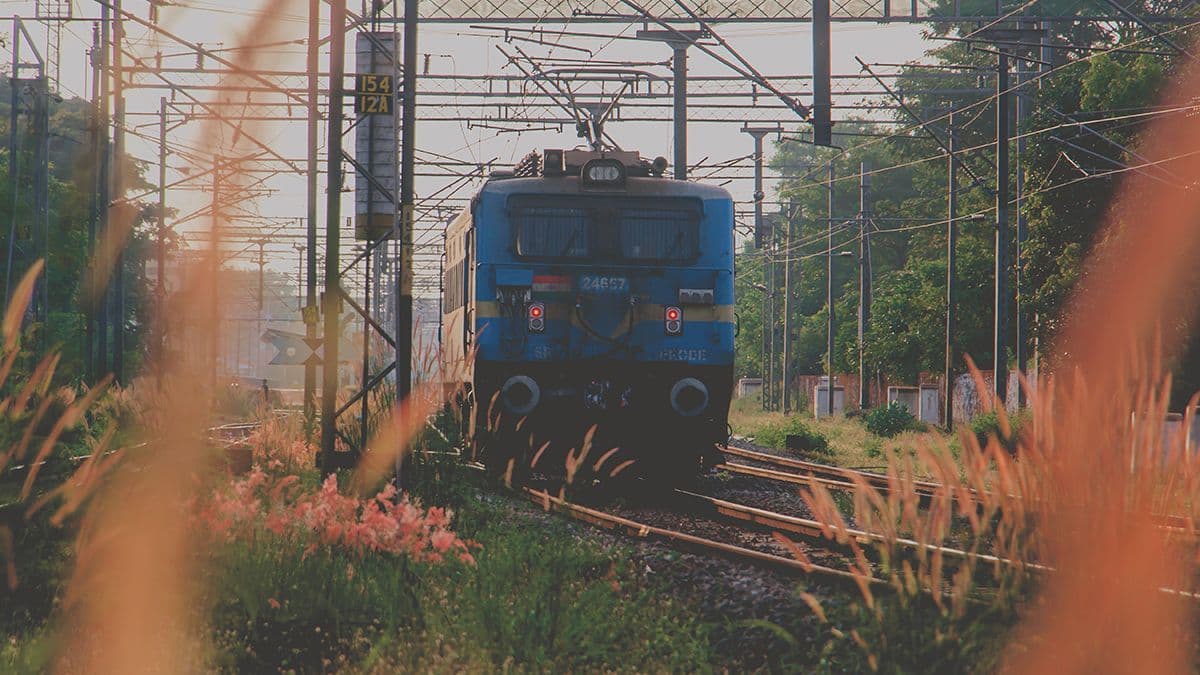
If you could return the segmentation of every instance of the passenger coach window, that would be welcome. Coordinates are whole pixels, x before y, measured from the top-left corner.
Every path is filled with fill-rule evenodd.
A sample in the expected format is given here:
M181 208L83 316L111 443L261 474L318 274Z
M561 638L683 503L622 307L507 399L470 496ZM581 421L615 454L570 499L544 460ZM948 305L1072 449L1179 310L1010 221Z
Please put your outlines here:
M685 260L698 256L698 223L701 216L696 211L688 209L645 209L622 209L618 215L622 256L628 259L643 260Z
M567 207L525 207L516 209L514 216L517 234L517 254L524 256L581 258L589 255L590 250L589 234L590 212L584 209Z

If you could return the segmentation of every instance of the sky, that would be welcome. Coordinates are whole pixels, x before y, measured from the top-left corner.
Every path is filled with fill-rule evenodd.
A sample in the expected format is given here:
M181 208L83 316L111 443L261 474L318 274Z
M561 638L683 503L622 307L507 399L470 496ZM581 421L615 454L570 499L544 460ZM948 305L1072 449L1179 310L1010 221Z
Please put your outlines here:
M161 10L160 25L188 40L212 49L227 50L241 44L298 40L306 36L306 2L285 3L271 12L268 31L244 36L263 6L216 0L184 0ZM457 121L429 121L418 118L417 145L423 158L440 155L472 163L496 160L498 167L513 162L531 150L579 145L574 129L504 133ZM418 39L418 51L426 56L429 75L518 75L497 47L514 53L515 44L503 41L501 33L458 25L424 23ZM535 58L660 62L637 67L655 75L669 76L670 49L660 43L613 39L634 34L642 24L543 25L547 31L566 30L610 35L603 38L562 38L557 47L521 42L514 43ZM774 76L811 74L811 45L809 24L756 23L716 25L716 32L770 80ZM834 75L860 72L855 56L869 63L898 63L918 60L932 44L921 39L921 27L907 24L835 23L832 41ZM301 218L305 215L304 177L281 174L264 183L268 190L244 207L263 217L269 268L295 277ZM155 76L139 75L134 82L157 85L128 91L128 152L151 163L150 178L156 177L159 98L168 93ZM707 158L707 164L751 154L752 140L740 130L744 119L754 119L754 111L732 109L727 122L689 123L688 160ZM165 76L182 86L212 84L216 77L196 71L196 56L189 50L128 21L126 25L130 51L150 59L161 50L165 67L177 70ZM89 96L92 91L86 53L91 44L91 21L72 21L63 30L59 89L62 96ZM644 157L672 156L672 128L669 121L655 122L611 122L605 129L625 148L639 150ZM304 121L260 123L253 132L281 155L303 161L306 150ZM199 151L212 145L211 135L230 131L175 116L171 118L170 144ZM259 49L269 68L303 71L303 44L289 44ZM167 203L185 214L203 207L209 198L206 182L197 179L189 189L171 189ZM689 76L737 75L728 68L695 48L690 50ZM752 191L748 162L743 161L738 177L725 185L748 209ZM417 182L417 197L442 196L453 177L421 176ZM450 118L478 99L463 97L438 97L446 105L440 109L421 109L422 114ZM433 253L440 235L436 222L425 222L417 234L418 252ZM197 171L184 157L172 155L168 160L169 184ZM76 19L99 16L99 3L76 1L71 8ZM8 13L34 16L34 3L2 2ZM253 245L229 264L249 267L258 249ZM125 9L147 18L149 5L137 0L124 4ZM458 197L468 197L480 180L458 182ZM45 41L46 29L36 22L28 26L36 41ZM342 214L353 214L353 195L345 194ZM784 128L793 131L810 128L798 118ZM304 77L281 79L290 86L303 87ZM352 71L354 41L350 38L347 70ZM213 97L211 92L191 89L201 100ZM231 59L243 51L220 51ZM322 69L327 67L328 55L322 52ZM325 132L322 128L320 148L324 152ZM352 242L345 242L342 249L352 251ZM353 151L352 133L346 150ZM204 226L200 221L182 227ZM762 103L774 101L768 93Z

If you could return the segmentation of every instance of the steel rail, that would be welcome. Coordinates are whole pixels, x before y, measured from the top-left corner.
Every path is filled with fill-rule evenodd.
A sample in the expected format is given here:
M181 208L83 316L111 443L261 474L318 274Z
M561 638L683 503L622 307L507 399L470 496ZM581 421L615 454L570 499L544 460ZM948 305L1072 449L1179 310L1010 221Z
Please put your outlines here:
M724 454L781 467L808 472L826 482L856 488L855 484L847 479L851 475L856 476L872 486L885 491L891 490L896 482L887 475L851 469L742 449L731 446L723 446L721 450ZM913 480L902 482L912 485L915 491L922 496L932 496L938 489L943 488L942 484L925 481ZM773 470L771 474L782 474L789 478L780 478L788 482L798 482L789 479L797 475ZM727 462L725 466L734 466L741 470L744 465L729 465Z
M549 511L560 513L574 519L611 531L622 531L639 539L652 539L661 541L673 547L718 554L755 563L790 573L818 574L856 583L863 580L876 585L887 586L883 580L859 575L843 570L801 561L796 559L763 552L677 531L650 525L573 503L542 490L525 487L523 491L527 499Z
M930 553L938 552L945 556L961 560L973 559L982 562L1025 567L1045 572L1051 568L1034 563L1022 563L989 554L979 553L898 537L891 539L881 534L858 529L822 523L818 521L773 512L688 491L677 489L676 494L726 519L755 524L782 532L788 532L809 538L829 541L828 533L841 533L861 544L874 543L892 544L914 550L922 549Z
M774 465L775 469L726 462L713 467L721 470L799 485L821 484L828 488L855 492L860 486L847 478L851 475L857 476L876 489L886 493L897 487L902 488L906 485L912 485L914 493L923 498L931 498L944 486L939 483L915 480L907 481L894 481L886 475L839 467L752 451L730 446L723 446L721 452L738 458ZM1151 514L1156 526L1176 536L1197 537L1196 529L1188 517L1166 514ZM947 495L964 490L975 497L980 493L976 488L963 487L946 491ZM780 467L809 472L808 475L776 470ZM1009 495L1014 499L1021 499L1020 495Z
M877 543L896 545L911 550L922 550L963 561L972 560L983 563L1023 569L1034 573L1050 575L1057 572L1056 568L1038 563L1023 562L997 556L930 544L900 537L889 539L881 534L855 529L823 524L818 521L789 516L682 490L675 490L676 494L684 497L726 519L763 526L779 532L788 532L826 544L838 542L827 537L826 532L843 533L860 544ZM1161 593L1195 601L1200 600L1200 594L1164 586L1154 589ZM881 579L872 579L881 583L887 583Z

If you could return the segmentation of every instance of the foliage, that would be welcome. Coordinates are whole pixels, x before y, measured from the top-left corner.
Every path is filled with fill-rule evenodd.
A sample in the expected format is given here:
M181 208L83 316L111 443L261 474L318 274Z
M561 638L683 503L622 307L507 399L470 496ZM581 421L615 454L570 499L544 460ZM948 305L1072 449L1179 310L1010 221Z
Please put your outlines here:
M971 420L970 429L980 447L986 447L991 439L995 439L1006 449L1011 453L1017 450L1023 429L1031 420L1030 413L1025 411L1007 418L1007 433L1005 432L998 413L994 410L979 413Z
M562 524L539 522L536 528L511 528L511 516L496 512L490 517L507 520L503 531L490 529L501 524L494 521L480 537L484 542L477 569L452 592L450 606L430 619L431 628L435 627L483 669L542 670L560 672L605 670L634 671L691 671L704 667L710 657L703 630L682 616L680 609L650 589L640 589L635 573L620 558L576 537Z
M857 597L847 604L824 603L811 593L802 595L824 627L821 637L822 670L834 672L984 672L994 669L1022 605L1034 587L1033 571L1025 565L1037 558L1035 522L1015 503L1021 499L1013 491L1021 472L997 442L976 451L960 473L947 448L917 449L917 461L934 468L936 482L949 487L936 493L928 507L919 507L920 497L905 480L913 476L913 457L892 457L887 494L865 486L853 499L853 527L877 534L864 545L851 534L842 507L824 486L816 485L802 495L817 520L829 527L826 536L851 550ZM801 549L784 540L803 561L807 559ZM997 563L980 555L989 554L1013 563ZM973 486L990 486L989 490L972 495ZM971 510L972 517L956 518L965 509ZM904 545L903 539L915 540L915 545Z
M89 222L100 207L94 201L96 136L92 130L99 123L89 102L79 98L60 99L52 95L49 101L49 207L47 256L44 262L45 296L49 307L46 324L32 326L42 346L57 346L64 366L58 370L59 381L76 383L84 378L82 329L84 312L97 309L90 306ZM127 284L126 315L121 319L127 330L125 361L134 373L142 360L142 337L147 329L152 285L146 280L146 260L154 256L147 224L155 221L157 205L131 201L133 222L124 247L124 274ZM17 223L20 228L36 221L33 214L34 150L37 146L28 114L19 119L15 203L13 190L0 190L0 222ZM113 170L124 176L127 189L133 194L151 187L144 178L147 165L129 156L115 157ZM11 102L11 80L5 79L0 82L0 133L8 138ZM7 274L15 282L34 262L18 256L9 271L7 259L0 258L0 274ZM9 186L12 180L11 159L7 154L0 158L0 185ZM165 242L168 249L178 247L178 235L169 231Z
M874 408L868 411L864 416L864 422L867 430L878 436L889 438L893 437L904 431L915 429L916 419L906 407L897 402L892 402L887 405Z
M219 416L239 421L244 421L261 417L260 413L264 406L263 390L261 388L244 386L236 381L231 381L218 388L213 407L215 413Z
M879 126L868 121L845 121L836 126L834 144L846 150L833 155L832 207L828 177L829 153L806 143L782 141L771 163L785 178L779 185L778 201L788 207L775 236L779 251L791 241L786 256L797 269L792 294L792 373L820 373L827 357L828 250L857 253L862 235L858 183L863 166L870 170L870 271L874 283L870 322L865 340L866 362L873 371L910 382L920 372L942 370L946 303L947 166L944 149L931 136L948 137L946 111L954 108L958 147L973 149L958 156L958 215L980 214L981 220L958 220L956 347L979 363L992 363L994 232L994 101L975 73L957 67L995 68L994 57L958 42L929 51L935 62L957 69L905 68L895 86L910 110L929 122L924 129L879 138ZM1131 166L1145 161L1137 155L1138 133L1157 116L1155 104L1173 66L1168 56L1150 53L1081 51L1049 77L1039 78L1023 129L1024 196L1020 204L1029 234L1017 257L1016 245L1009 253L1021 267L1020 310L1027 326L1025 352L1050 346L1102 226L1111 214L1116 187ZM762 292L752 289L763 282L763 252L747 247L739 257L738 314L743 331L737 343L739 374L760 375ZM833 258L834 370L857 373L858 271L849 259ZM1104 48L1147 37L1138 27L1104 27L1086 22L1053 28L1067 44ZM1188 338L1190 347L1174 367L1177 377L1173 396L1177 409L1200 384L1200 338ZM944 35L975 28L941 23L934 31ZM1170 164L1148 170L1159 179L1173 180ZM771 321L780 333L786 318L778 311ZM908 127L911 113L897 110L896 119ZM1052 366L1057 355L1044 353L1043 366Z
M269 472L284 474L302 474L316 466L317 448L303 436L303 419L297 415L283 416L266 414L247 440L251 450L251 463L264 468Z
M636 577L611 553L572 536L562 524L539 522L536 527L513 527L513 519L536 517L470 500L456 522L482 543L465 550L457 537L442 542L438 533L448 533L450 513L436 509L421 511L404 499L392 507L392 488L369 500L338 495L329 479L318 490L301 480L275 479L256 471L220 490L198 516L216 538L205 586L210 590L214 666L232 670L352 668L370 671L417 670L500 670L571 671L601 669L638 670L695 670L709 657L702 631L656 594L639 589ZM474 491L462 467L444 466L442 491ZM378 544L404 541L390 536L399 527L418 533L422 545L393 547Z
M788 436L800 436L801 444L809 454L824 455L829 454L828 440L821 434L813 430L798 416L790 416L779 422L766 425L755 436L755 442L766 447L779 448L784 448Z
M196 508L195 516L211 541L213 578L207 581L215 592L213 609L218 645L246 648L229 650L239 668L293 665L343 648L342 639L356 628L392 629L420 623L418 599L419 571L449 561L474 564L469 545L448 529L452 513L436 508L423 510L389 486L372 498L360 499L338 493L336 476L331 475L316 489L303 487L295 474L274 480L256 467L245 477L232 480Z
M103 382L92 388L54 385L65 362L55 348L37 356L26 348L35 329L22 331L22 321L42 269L37 263L16 286L0 327L0 430L0 634L6 638L0 649L0 670L7 672L43 672L55 646L53 633L46 626L58 604L70 570L77 513L87 505L96 485L120 455L114 451L114 411L121 407L113 402L123 398Z
M267 473L256 467L248 475L215 492L197 507L197 518L215 542L254 539L269 535L294 540L307 554L323 549L335 549L363 555L369 552L403 556L421 562L438 562L454 557L466 563L473 563L467 542L460 540L448 528L451 514L437 507L424 511L404 497L399 497L394 486L390 484L373 498L361 500L338 492L336 475L331 474L313 491L301 489L299 476L291 475L272 481Z

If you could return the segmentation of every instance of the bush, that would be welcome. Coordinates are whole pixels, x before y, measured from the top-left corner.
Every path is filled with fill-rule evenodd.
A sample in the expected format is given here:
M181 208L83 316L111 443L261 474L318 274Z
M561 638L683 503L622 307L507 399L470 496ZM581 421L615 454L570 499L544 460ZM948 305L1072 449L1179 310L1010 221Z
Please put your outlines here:
M1008 415L1010 432L1007 436L1002 432L998 414L994 411L989 411L975 416L971 421L970 427L978 442L980 448L985 448L991 437L995 437L1009 453L1014 453L1024 425L1029 421L1029 415L1027 411L1022 411L1014 415Z
M915 429L916 420L906 407L897 402L892 402L884 407L879 407L871 410L864 415L866 429L874 435L890 438L904 431Z
M755 441L760 445L773 448L785 448L788 436L799 436L799 444L806 452L811 454L826 455L830 453L827 439L820 433L811 429L798 416L792 416L779 423L770 423L763 427L755 436Z

